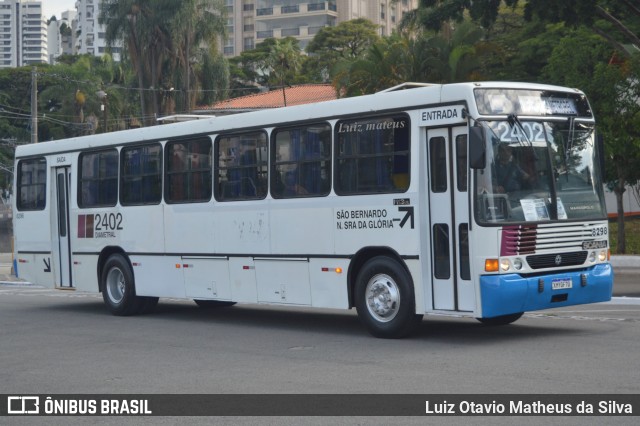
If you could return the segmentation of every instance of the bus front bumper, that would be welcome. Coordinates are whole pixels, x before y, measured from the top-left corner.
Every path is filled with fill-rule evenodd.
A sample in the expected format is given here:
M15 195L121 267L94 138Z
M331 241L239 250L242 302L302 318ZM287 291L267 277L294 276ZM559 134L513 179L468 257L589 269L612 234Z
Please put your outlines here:
M602 302L611 300L613 281L613 270L609 263L595 265L587 269L576 271L563 271L529 277L523 277L518 274L489 275L481 276L480 281L480 288L483 318L488 318L522 312L582 304Z

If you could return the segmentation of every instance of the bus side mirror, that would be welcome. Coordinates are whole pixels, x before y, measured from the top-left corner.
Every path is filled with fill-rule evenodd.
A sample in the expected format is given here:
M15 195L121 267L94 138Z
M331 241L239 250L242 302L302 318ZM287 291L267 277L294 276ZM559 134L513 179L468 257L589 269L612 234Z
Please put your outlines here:
M486 145L483 127L474 127L469 127L469 164L471 169L484 169L486 166Z

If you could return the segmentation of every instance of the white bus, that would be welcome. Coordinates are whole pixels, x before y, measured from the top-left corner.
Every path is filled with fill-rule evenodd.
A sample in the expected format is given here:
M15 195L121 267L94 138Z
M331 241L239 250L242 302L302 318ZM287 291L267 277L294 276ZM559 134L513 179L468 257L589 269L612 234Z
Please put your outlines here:
M192 299L200 306L219 307L242 303L355 309L367 329L377 337L398 337L408 334L425 313L462 315L490 324L508 324L528 311L610 300L613 276L609 261L608 228L599 157L602 142L596 137L594 117L584 93L574 89L523 83L486 82L427 86L312 104L20 146L16 149L15 253L21 278L56 289L102 293L106 306L114 315L131 315L150 311L162 297Z

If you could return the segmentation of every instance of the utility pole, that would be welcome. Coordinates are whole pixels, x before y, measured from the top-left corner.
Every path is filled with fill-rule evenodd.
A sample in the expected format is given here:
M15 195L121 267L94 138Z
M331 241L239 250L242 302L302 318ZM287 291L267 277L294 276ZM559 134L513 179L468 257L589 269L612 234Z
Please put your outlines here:
M33 67L31 77L32 75L31 101L31 143L38 143L38 132L37 109L37 67Z

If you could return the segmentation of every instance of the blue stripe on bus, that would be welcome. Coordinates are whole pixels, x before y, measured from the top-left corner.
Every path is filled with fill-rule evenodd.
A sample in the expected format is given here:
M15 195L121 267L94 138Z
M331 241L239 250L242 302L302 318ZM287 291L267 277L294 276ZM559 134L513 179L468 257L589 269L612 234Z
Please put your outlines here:
M515 313L582 304L611 301L613 282L613 271L610 264L600 264L581 271L574 271L558 272L530 277L523 277L518 274L488 275L480 277L480 289L482 302L482 317L488 318ZM572 282L572 289L552 290L552 280L559 278L570 278ZM587 285L583 287L580 282L582 274L586 275ZM539 292L539 279L543 279L543 291ZM556 301L551 301L554 296Z

